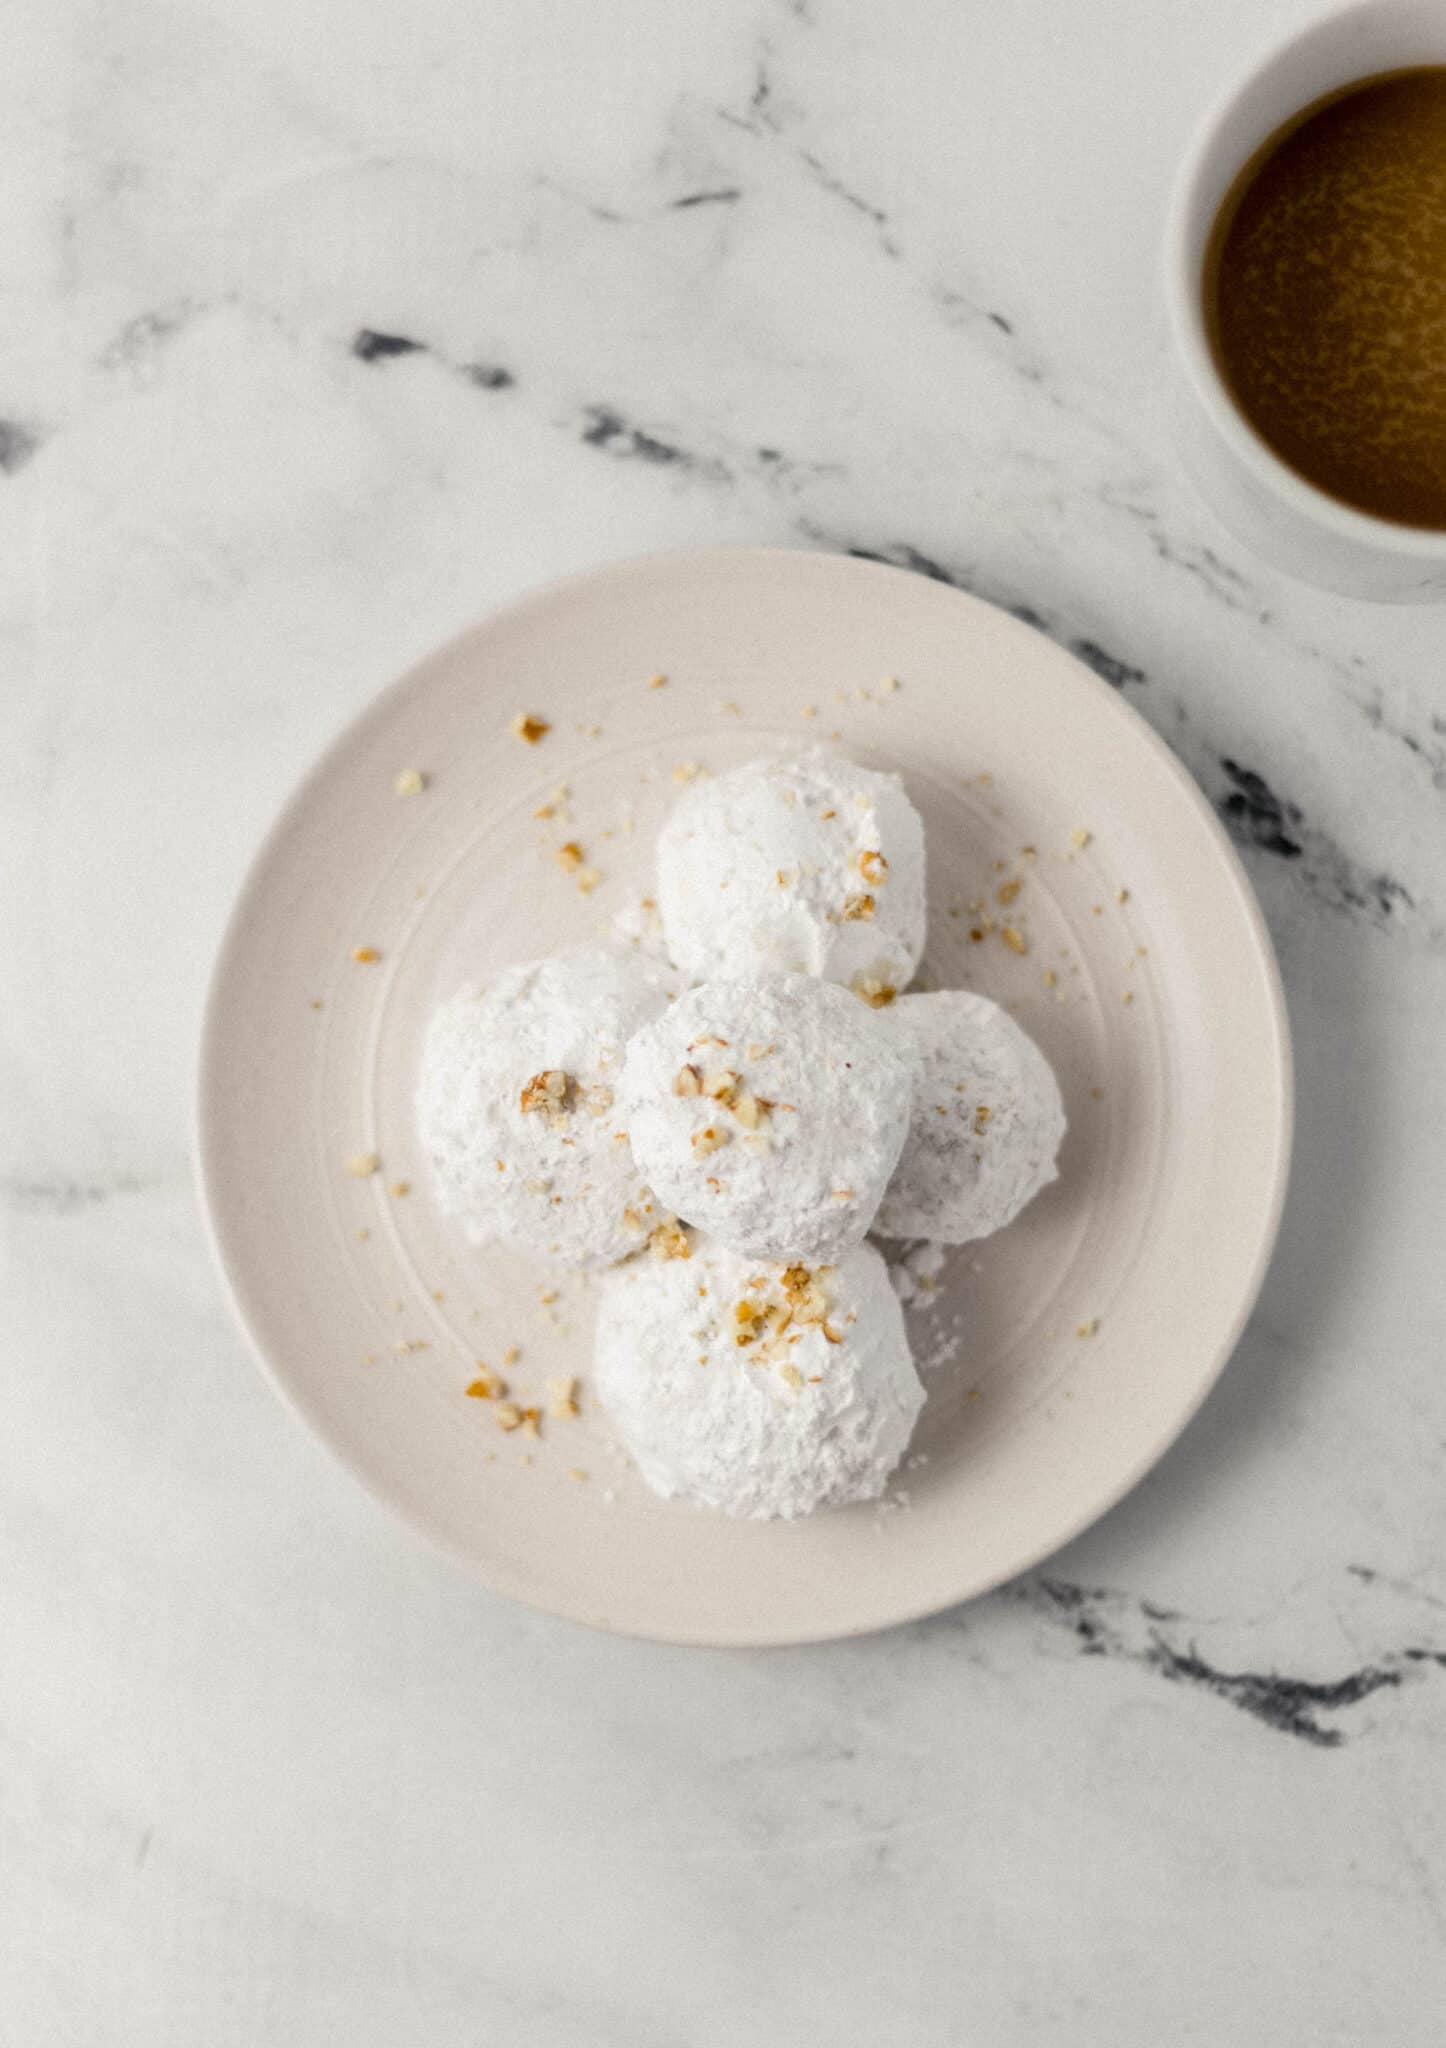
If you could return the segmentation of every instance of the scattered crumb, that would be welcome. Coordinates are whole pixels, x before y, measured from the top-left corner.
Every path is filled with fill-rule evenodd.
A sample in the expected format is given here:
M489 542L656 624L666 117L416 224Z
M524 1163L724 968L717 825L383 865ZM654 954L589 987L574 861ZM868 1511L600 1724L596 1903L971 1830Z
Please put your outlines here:
M356 1234L358 1241L365 1242L369 1240L371 1233L369 1228L363 1227L358 1230Z
M1023 886L1022 880L1016 878L1007 881L1000 885L995 898L999 904L1006 907L1013 903L1018 896Z
M394 1199L405 1199L411 1192L411 1182L403 1180L399 1180L390 1184L388 1192Z
M550 1379L547 1384L548 1413L554 1420L576 1419L581 1411L576 1396L578 1381L572 1377Z
M570 1467L567 1474L573 1481L581 1483L588 1482L589 1474L584 1468Z
M675 783L684 784L688 783L695 779L700 771L700 764L692 759L677 764L672 771L672 778Z
M499 1403L494 1412L499 1427L508 1432L518 1429L523 1423L523 1412L517 1405L507 1400Z
M324 1003L322 999L312 999L310 1005L312 1011L321 1011L324 1007Z
M666 686L669 680L666 674L660 672L655 674L650 679L647 687L651 690L657 690Z
M1118 904L1123 905L1129 901L1131 892L1127 887L1122 886L1117 890L1115 899Z
M558 847L553 857L566 871L573 872L582 867L584 859L582 846L576 841L569 841Z
M577 885L580 891L585 894L591 893L598 885L602 878L599 871L590 867L586 867L579 870L576 875Z
M1043 983L1046 988L1052 989L1056 986L1057 980L1057 975L1053 967L1045 970L1043 977Z
M1070 842L1072 847L1077 850L1083 850L1092 842L1092 834L1087 828L1077 828L1072 832Z
M357 1178L366 1178L372 1176L379 1170L381 1163L379 1155L374 1152L368 1152L350 1156L345 1163L347 1172Z
M479 1370L478 1375L465 1388L466 1397L484 1400L500 1399L507 1394L507 1384L500 1378L484 1368Z
M725 700L718 704L717 709L722 714L737 717L742 717L741 707L734 700Z
M1134 1003L1134 990L1127 989L1122 992L1121 997L1122 1005L1128 1006Z
M1004 926L1001 931L1001 936L1006 946L1017 955L1023 955L1027 953L1028 949L1027 941L1017 928L1013 926Z
M900 679L894 675L887 675L882 679L879 687L884 694L895 694L901 689Z
M896 998L897 990L894 985L869 977L859 977L851 985L854 993L872 1008L881 1009L891 1004Z
M504 1349L503 1358L503 1364L509 1367L514 1366L518 1361L521 1355L520 1347L514 1343Z
M810 704L802 707L802 716L807 719L814 719L817 715L817 706Z
M509 730L513 736L530 745L538 744L551 729L550 722L535 715L518 711L509 724Z
M1099 1331L1100 1323L1098 1318L1092 1318L1078 1325L1075 1332L1077 1339L1087 1339L1092 1337Z
M415 768L410 768L403 771L397 776L394 786L396 795L404 798L419 795L427 788L427 777L424 772Z
M379 961L381 956L377 949L371 946L358 946L353 949L351 958L356 962L362 964L373 964Z

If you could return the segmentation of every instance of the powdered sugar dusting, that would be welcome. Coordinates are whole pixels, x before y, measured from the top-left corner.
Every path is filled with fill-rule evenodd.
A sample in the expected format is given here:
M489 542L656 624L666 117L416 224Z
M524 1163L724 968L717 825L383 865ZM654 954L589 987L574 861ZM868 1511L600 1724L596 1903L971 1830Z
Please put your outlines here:
M829 1256L862 1239L874 1216L907 1132L915 1057L908 1042L884 1030L878 1016L845 991L827 982L790 974L704 983L685 994L635 1036L628 1049L622 1084L628 1121L639 1166L676 1213L749 1256L787 1260Z
M854 986L867 981L895 991L907 985L921 957L925 932L925 855L922 822L897 779L816 750L794 760L756 762L690 788L675 807L659 840L658 895L670 956L691 978L766 970L807 974Z
M647 957L597 947L508 969L485 989L461 992L434 1015L424 1047L416 1106L419 1137L430 1162L440 1205L459 1218L474 1241L503 1240L577 1268L613 1263L643 1242L662 1214L634 1161L619 1098L624 1047L633 1030L665 1007L675 977Z
M836 1262L808 1270L761 1265L700 1237L689 1261L633 1260L604 1281L599 1311L596 1388L646 1482L663 1497L681 1496L735 1517L791 1519L824 1508L877 1498L904 1451L925 1396L881 1256L869 1245L854 1247Z

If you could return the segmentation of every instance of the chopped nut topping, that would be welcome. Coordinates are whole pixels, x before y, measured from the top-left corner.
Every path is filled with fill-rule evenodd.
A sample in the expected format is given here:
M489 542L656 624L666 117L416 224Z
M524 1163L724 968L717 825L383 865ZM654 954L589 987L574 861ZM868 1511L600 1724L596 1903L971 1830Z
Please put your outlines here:
M521 1409L511 1402L500 1402L494 1413L499 1427L508 1432L516 1429L521 1425L523 1418Z
M704 1079L702 1086L704 1094L712 1099L731 1104L738 1090L740 1077L728 1070L721 1070Z
M676 1221L656 1225L649 1238L649 1247L655 1256L666 1260L691 1258L692 1254L692 1244L686 1230Z
M643 1219L637 1210L631 1207L626 1207L623 1212L622 1219L624 1227L631 1231L640 1232L644 1227Z
M536 1438L540 1435L540 1411L536 1406L524 1408L521 1413L521 1430L524 1435Z
M679 1069L674 1079L672 1092L679 1097L696 1097L702 1092L702 1079L700 1071L695 1065L686 1064Z
M842 1334L836 1330L829 1323L824 1322L822 1326L824 1338L832 1345L840 1345L844 1340Z
M523 1113L544 1112L555 1115L565 1112L573 1084L570 1076L562 1069L549 1069L534 1075L523 1087L520 1097L520 1105Z
M569 841L558 847L554 857L563 868L570 872L575 871L582 866L584 857L582 848L577 841Z
M614 1104L614 1090L605 1084L595 1084L587 1089L583 1096L583 1105L589 1114L596 1117L605 1114Z
M518 711L510 722L509 729L513 736L530 745L538 744L551 729L549 722L541 717Z
M380 954L375 947L367 946L360 946L353 949L352 957L355 962L363 964L373 964L380 960Z
M485 1400L501 1399L507 1392L506 1384L499 1378L484 1368L479 1370L478 1376L467 1385L465 1392L468 1397Z
M865 881L872 884L880 885L887 881L889 870L889 864L885 856L878 850L866 849L858 853L854 863Z
M1010 950L1019 955L1027 954L1028 948L1027 941L1015 926L1004 926L1001 931L1001 936L1005 944Z
M854 993L871 1007L878 1009L890 1005L895 999L898 991L894 985L870 977L860 977L852 985Z
M797 1265L787 1268L782 1279L782 1284L796 1320L801 1324L809 1325L822 1323L827 1313L828 1303L826 1294L817 1277L805 1266Z
M803 1377L796 1366L786 1362L780 1369L779 1376L782 1381L792 1389L796 1391L803 1385Z
M1023 887L1022 880L1015 878L1001 884L996 895L996 899L999 904L1006 907L1014 902Z
M691 1142L694 1150L701 1155L707 1155L727 1144L730 1135L726 1129L710 1124L693 1134Z
M764 1321L764 1313L757 1304L746 1298L737 1302L734 1313L736 1327L735 1340L740 1347L754 1342L758 1334L758 1325Z
M875 916L876 902L875 897L869 893L859 893L847 897L843 907L842 916L844 921L869 921Z
M746 1130L754 1132L768 1115L770 1104L745 1089L735 1094L730 1105L734 1114Z
M379 1170L381 1163L379 1155L374 1152L368 1152L351 1156L346 1162L346 1172L358 1178L368 1178Z

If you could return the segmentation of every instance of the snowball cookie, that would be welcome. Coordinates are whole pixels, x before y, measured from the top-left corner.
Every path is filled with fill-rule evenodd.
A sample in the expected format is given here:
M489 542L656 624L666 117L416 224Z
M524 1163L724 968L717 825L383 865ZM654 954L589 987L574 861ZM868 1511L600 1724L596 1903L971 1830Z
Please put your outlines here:
M983 996L958 990L905 996L880 1016L885 1029L919 1057L909 1137L873 1226L880 1234L961 1243L985 1237L1009 1223L1042 1188L1056 1178L1055 1160L1067 1123L1054 1075L1040 1050L1004 1010Z
M922 823L896 776L863 769L843 758L815 751L798 759L759 761L692 786L677 804L658 839L658 898L668 951L689 978L766 971L811 974L873 994L905 988L917 967L925 937L925 855Z
M638 1166L663 1202L746 1257L792 1260L831 1256L863 1238L874 1216L907 1134L915 1055L902 1036L885 1031L881 1016L841 987L802 976L782 975L701 983L637 1033L628 1046L622 1084L625 1117Z
M610 1264L636 1249L662 1217L634 1161L617 1092L626 1041L637 1028L663 1011L677 976L641 954L595 947L508 969L484 988L462 991L434 1014L426 1037L416 1101L416 1121L441 1206L459 1218L473 1241L503 1240L579 1269Z
M602 1284L596 1340L596 1388L625 1446L651 1489L739 1517L787 1519L879 1495L906 1448L924 1397L884 1262L873 1246L855 1245L833 1265L760 1265L699 1236L689 1258L644 1256L621 1267Z

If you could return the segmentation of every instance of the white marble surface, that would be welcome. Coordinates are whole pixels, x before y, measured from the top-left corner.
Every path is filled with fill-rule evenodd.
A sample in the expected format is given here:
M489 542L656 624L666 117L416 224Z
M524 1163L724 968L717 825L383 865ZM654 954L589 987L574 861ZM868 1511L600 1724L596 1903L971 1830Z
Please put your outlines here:
M1446 1933L1446 1653L1442 998L1446 998L1446 614L1380 612L1284 584L1242 553L1178 478L1161 421L1156 251L1164 191L1188 126L1237 64L1307 10L1287 0L1162 9L1151 2L555 0L302 0L7 0L0 376L0 761L5 857L0 1154L6 1420L0 1445L0 2036L18 2048L525 2043L530 2048L772 2048L788 2044L1438 2043ZM894 1636L795 1654L693 1655L598 1638L491 1601L398 1534L282 1413L251 1366L212 1285L189 1168L189 1085L199 1000L223 912L261 827L318 744L390 674L494 600L559 571L660 545L727 539L836 544L933 567L1090 647L1233 818L1278 939L1301 1067L1298 1168L1278 1261L1238 1358L1186 1439L1131 1499L1030 1583ZM363 329L418 344L366 362Z

